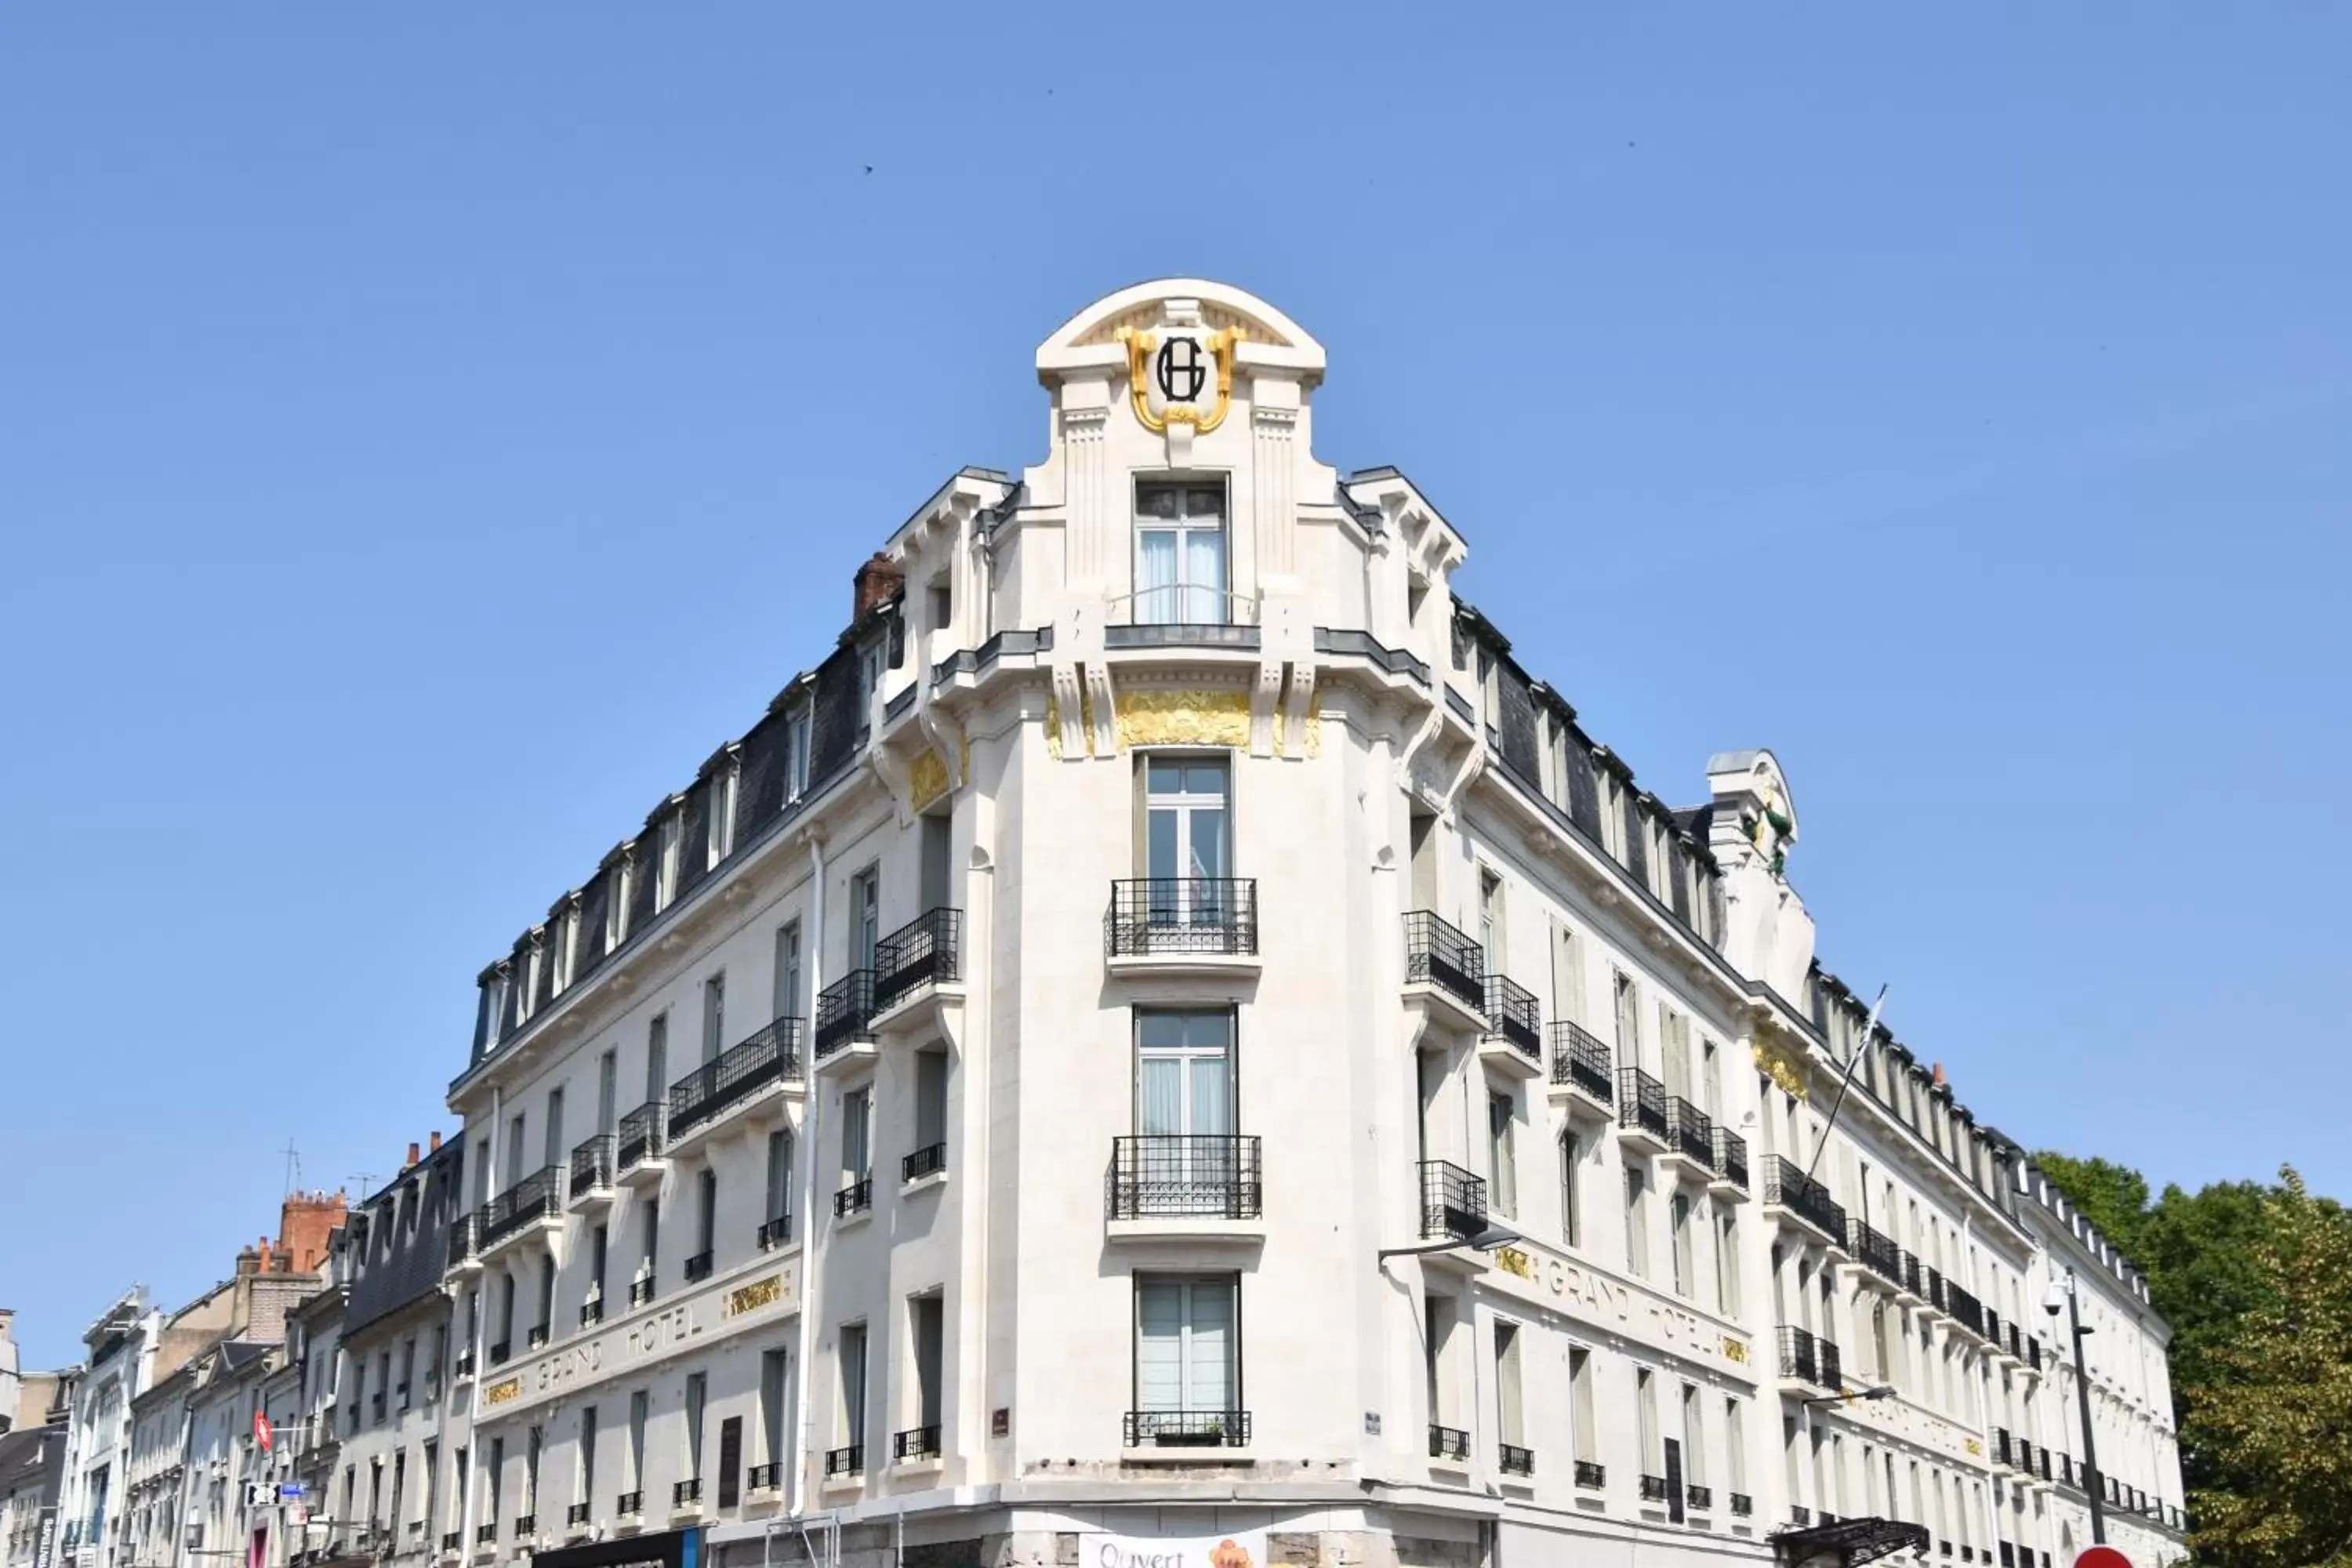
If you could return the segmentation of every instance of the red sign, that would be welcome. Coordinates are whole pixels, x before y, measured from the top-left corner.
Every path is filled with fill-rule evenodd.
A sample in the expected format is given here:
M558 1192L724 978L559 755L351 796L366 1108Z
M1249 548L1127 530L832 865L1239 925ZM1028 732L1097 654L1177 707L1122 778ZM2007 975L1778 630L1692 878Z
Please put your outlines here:
M265 1414L257 1409L253 1420L253 1434L255 1440L262 1451L268 1452L272 1447L272 1428ZM2094 1568L2119 1568L2116 1564L2094 1565ZM2119 1567L2129 1568L2127 1564Z
M2074 1568L2134 1568L2130 1559L2116 1548L2108 1545L2100 1544L2087 1547L2074 1558Z

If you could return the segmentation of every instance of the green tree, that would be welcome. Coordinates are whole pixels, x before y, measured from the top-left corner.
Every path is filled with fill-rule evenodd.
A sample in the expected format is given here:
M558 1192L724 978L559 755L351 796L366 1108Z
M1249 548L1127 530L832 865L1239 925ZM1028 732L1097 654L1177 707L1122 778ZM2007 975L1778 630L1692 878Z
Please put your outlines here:
M2137 1171L2100 1158L2078 1159L2049 1150L2034 1153L2033 1161L2105 1236L2136 1261L2139 1261L2141 1234L2149 1209L2150 1189L2146 1177Z
M2290 1167L2281 1171L2282 1185L2261 1197L2263 1228L2249 1255L2252 1305L2217 1324L2202 1352L2210 1377L2189 1391L2183 1445L2198 1456L2204 1482L2192 1489L2193 1544L2201 1560L2231 1568L2352 1568L2352 1226L2340 1206L2312 1197Z

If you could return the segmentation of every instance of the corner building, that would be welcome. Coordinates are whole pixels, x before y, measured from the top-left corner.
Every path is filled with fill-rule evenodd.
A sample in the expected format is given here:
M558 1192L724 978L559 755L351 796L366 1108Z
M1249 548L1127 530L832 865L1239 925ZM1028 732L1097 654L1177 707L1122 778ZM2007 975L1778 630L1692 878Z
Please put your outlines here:
M965 468L928 499L856 574L852 622L836 645L485 973L473 1057L449 1094L466 1126L465 1194L446 1200L453 1363L428 1537L444 1563L762 1563L1482 1568L1499 1563L1929 1560L2049 1568L2064 1545L2052 1331L2022 1294L2049 1271L2028 1168L1814 962L1812 927L1786 876L1799 826L1787 782L1767 752L1717 755L1692 806L1650 794L1451 587L1465 541L1400 471L1338 475L1312 452L1323 349L1278 310L1223 284L1173 279L1091 304L1038 350L1050 444L1023 476ZM2179 1555L2168 1395L2143 1385L2133 1479ZM2076 1271L2129 1331L2161 1336L2125 1269Z

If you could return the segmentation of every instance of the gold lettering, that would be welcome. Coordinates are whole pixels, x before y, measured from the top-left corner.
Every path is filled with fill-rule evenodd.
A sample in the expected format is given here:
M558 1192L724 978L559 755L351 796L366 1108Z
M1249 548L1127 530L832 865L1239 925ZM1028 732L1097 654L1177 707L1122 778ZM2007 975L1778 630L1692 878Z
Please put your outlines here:
M732 1318L757 1310L781 1300L783 1294L782 1275L777 1274L746 1284L729 1292L723 1306L723 1316Z
M510 1401L520 1396L522 1388L520 1375L511 1376L490 1387L484 1395L485 1405L495 1406Z

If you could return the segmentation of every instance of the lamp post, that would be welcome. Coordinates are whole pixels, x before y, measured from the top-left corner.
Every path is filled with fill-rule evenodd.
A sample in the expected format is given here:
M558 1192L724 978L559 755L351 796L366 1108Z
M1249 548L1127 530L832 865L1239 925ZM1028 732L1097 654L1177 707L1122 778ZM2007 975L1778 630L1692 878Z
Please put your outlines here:
M2043 1303L2045 1310L2054 1318L2063 1306L2068 1318L2073 1352L2084 1446L2083 1480L2088 1500L2094 1543L2105 1544L2106 1540L2101 1479L2096 1461L2095 1446L2082 1339L2095 1331L2080 1324L2075 1273L2070 1267L2063 1287L2053 1281Z

